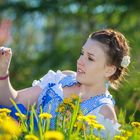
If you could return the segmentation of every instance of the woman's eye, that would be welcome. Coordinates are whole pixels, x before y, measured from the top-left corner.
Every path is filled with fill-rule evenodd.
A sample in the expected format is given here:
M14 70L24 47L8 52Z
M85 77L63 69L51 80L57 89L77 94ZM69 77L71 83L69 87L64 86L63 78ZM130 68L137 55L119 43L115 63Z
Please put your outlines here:
M94 59L89 57L88 60L93 61L94 61Z

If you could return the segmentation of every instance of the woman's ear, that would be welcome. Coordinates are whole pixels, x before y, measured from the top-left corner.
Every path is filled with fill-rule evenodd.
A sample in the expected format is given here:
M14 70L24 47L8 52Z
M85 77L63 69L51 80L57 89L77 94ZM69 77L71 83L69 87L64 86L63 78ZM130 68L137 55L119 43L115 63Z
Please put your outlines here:
M106 65L105 70L105 77L107 78L113 75L116 71L116 66L112 65Z

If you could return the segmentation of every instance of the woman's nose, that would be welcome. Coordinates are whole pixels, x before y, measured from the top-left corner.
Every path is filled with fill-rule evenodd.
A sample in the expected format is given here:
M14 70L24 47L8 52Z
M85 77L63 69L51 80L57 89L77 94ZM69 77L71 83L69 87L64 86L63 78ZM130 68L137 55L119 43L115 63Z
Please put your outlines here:
M82 55L78 58L77 62L78 64L83 65L84 65L84 56Z

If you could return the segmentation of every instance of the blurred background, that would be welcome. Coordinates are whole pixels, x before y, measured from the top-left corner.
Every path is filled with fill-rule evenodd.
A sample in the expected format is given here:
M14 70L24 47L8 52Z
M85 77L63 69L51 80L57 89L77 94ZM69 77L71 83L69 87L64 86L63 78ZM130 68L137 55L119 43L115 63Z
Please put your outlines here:
M5 27L8 35L7 39L1 39L5 35L0 33L1 38L0 45L4 45L13 49L13 56L10 69L10 75L12 84L15 89L20 89L31 86L32 81L39 78L45 74L46 74L49 69L56 70L63 70L70 69L76 71L76 61L79 56L80 49L85 42L89 34L94 31L105 28L112 28L117 30L123 33L128 40L131 48L131 64L129 67L129 74L125 77L126 81L123 81L119 89L117 90L110 89L116 101L116 109L119 114L120 118L124 119L126 114L126 121L128 122L132 120L140 121L140 6L139 8L140 2L139 0L77 0L5 0L0 0L0 15L1 27L2 31Z

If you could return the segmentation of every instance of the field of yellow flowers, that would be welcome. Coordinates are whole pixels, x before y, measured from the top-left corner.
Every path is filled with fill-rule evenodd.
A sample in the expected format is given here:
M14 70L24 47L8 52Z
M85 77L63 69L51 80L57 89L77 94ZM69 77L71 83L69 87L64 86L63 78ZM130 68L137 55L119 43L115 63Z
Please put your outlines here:
M15 114L18 118L18 121L14 120L10 115L10 110L5 108L1 109L0 110L0 140L102 140L101 136L100 135L100 130L105 129L103 125L99 124L96 120L96 116L91 115L83 116L79 108L80 98L73 94L70 98L66 98L62 104L61 104L57 110L57 116L55 120L55 126L52 130L50 120L52 119L52 115L46 112L45 113L41 112L39 116L36 113L35 109L35 105L31 107L30 120L29 118L26 114L22 114L14 102L12 101L18 112ZM126 123L122 124L121 129L120 128L121 133L118 135L114 136L113 140L140 140L140 122L136 122L132 121L134 122ZM94 134L93 128L94 130L95 128L98 132L98 136ZM35 128L35 120L37 125Z

